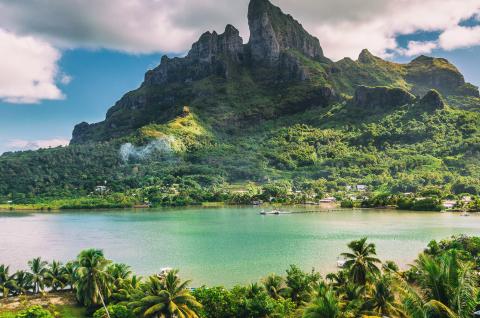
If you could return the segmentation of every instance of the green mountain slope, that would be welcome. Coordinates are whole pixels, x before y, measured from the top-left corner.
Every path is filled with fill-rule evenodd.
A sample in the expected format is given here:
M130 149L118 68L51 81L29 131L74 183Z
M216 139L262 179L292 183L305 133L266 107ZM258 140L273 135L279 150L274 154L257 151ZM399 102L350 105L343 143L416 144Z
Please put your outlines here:
M293 180L296 185L310 183L320 184L323 192L343 190L346 185L365 184L372 188L403 192L435 187L458 193L480 191L480 116L479 89L466 82L456 67L444 59L421 56L406 65L385 61L364 49L356 61L346 58L335 63L324 56L319 40L309 34L299 23L266 0L252 0L249 7L250 40L245 45L234 26L228 25L222 34L207 32L194 44L185 59L163 57L160 65L147 73L140 88L125 95L108 111L104 121L93 124L83 123L76 125L70 147L19 153L7 153L0 157L0 196L64 196L89 194L98 184L106 182L113 191L122 192L137 188L168 187L177 184L192 188L216 189L225 185L251 182L266 183L282 179Z

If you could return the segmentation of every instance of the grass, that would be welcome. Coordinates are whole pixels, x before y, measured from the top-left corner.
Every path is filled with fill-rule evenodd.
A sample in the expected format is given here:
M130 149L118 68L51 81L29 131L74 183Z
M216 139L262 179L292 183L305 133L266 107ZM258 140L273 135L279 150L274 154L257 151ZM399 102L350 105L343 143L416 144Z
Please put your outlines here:
M0 300L0 318L14 318L19 311L34 305L39 305L47 309L52 312L55 312L55 317L66 318L86 318L86 309L78 305L77 304L73 293L65 293L60 293L47 294L44 296L29 296L22 298L9 298L6 300Z
M85 308L79 306L71 305L64 305L62 306L58 306L58 311L59 311L62 318L82 318L86 317L86 312Z
M74 305L63 305L59 306L56 306L55 309L59 314L59 317L64 318L83 318L87 317L85 308ZM0 309L0 318L15 318L17 313L21 309L9 310L4 310Z

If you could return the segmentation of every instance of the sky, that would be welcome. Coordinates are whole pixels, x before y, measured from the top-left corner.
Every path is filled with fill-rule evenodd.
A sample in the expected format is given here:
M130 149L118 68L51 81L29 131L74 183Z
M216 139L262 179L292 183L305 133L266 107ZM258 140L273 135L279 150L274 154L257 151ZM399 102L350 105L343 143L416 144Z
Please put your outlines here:
M238 28L245 43L249 36L247 21L248 0L24 0L20 1L0 0L0 152L52 147L68 144L74 125L84 121L91 123L103 120L106 112L124 93L139 87L146 71L158 65L162 55L183 56L203 32L215 30L221 32L229 22ZM376 55L396 62L407 62L421 54L447 58L459 68L469 82L480 86L480 0L271 0L277 5L300 21L309 32L318 37L327 57L337 60L347 56L355 59L364 47Z

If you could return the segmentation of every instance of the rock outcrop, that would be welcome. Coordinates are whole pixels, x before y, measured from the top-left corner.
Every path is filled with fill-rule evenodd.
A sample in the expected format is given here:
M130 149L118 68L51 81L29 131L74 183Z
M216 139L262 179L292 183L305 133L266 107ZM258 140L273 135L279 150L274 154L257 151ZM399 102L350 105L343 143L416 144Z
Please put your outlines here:
M251 0L248 12L248 21L250 29L250 33L249 48L252 60L257 63L261 63L274 64L279 61L282 52L292 49L300 52L306 56L315 59L323 57L323 52L319 40L308 33L299 22L295 20L292 16L284 14L281 9L273 5L267 0Z
M379 87L375 87L359 86L356 90L353 102L355 106L365 109L385 109L400 106L411 103L415 100L415 96L404 90L400 88Z
M407 74L406 79L414 85L413 90L415 94L423 95L427 93L430 89L434 89L440 91L444 94L449 95L467 95L477 97L479 96L478 88L475 87L466 83L464 77L455 66L451 64L448 60L441 58L436 58L424 56L422 55L406 65Z
M231 25L227 25L224 33L218 34L214 31L204 33L197 42L193 44L191 49L185 58L175 58L171 59L166 56L162 57L161 64L154 70L147 72L144 85L157 85L174 82L189 82L197 80L213 75L217 75L228 78L228 62L240 63L243 59L244 46L238 30Z
M433 111L438 109L442 109L445 108L445 104L442 97L439 92L433 89L432 88L420 101L420 105L427 110Z

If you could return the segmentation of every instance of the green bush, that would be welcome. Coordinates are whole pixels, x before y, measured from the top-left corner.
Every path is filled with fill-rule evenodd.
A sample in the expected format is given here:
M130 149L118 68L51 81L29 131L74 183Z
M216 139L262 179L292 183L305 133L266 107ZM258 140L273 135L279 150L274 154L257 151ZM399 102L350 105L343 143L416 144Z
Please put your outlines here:
M354 202L351 200L344 200L342 201L341 202L341 207L344 208L354 208Z
M17 318L53 318L53 316L50 311L46 310L40 306L36 305L28 308L17 313L18 314L14 317Z
M111 318L134 318L134 314L133 313L130 309L123 305L110 305L107 307L110 317ZM104 308L103 307L99 309L93 314L93 318L107 318L106 312Z

